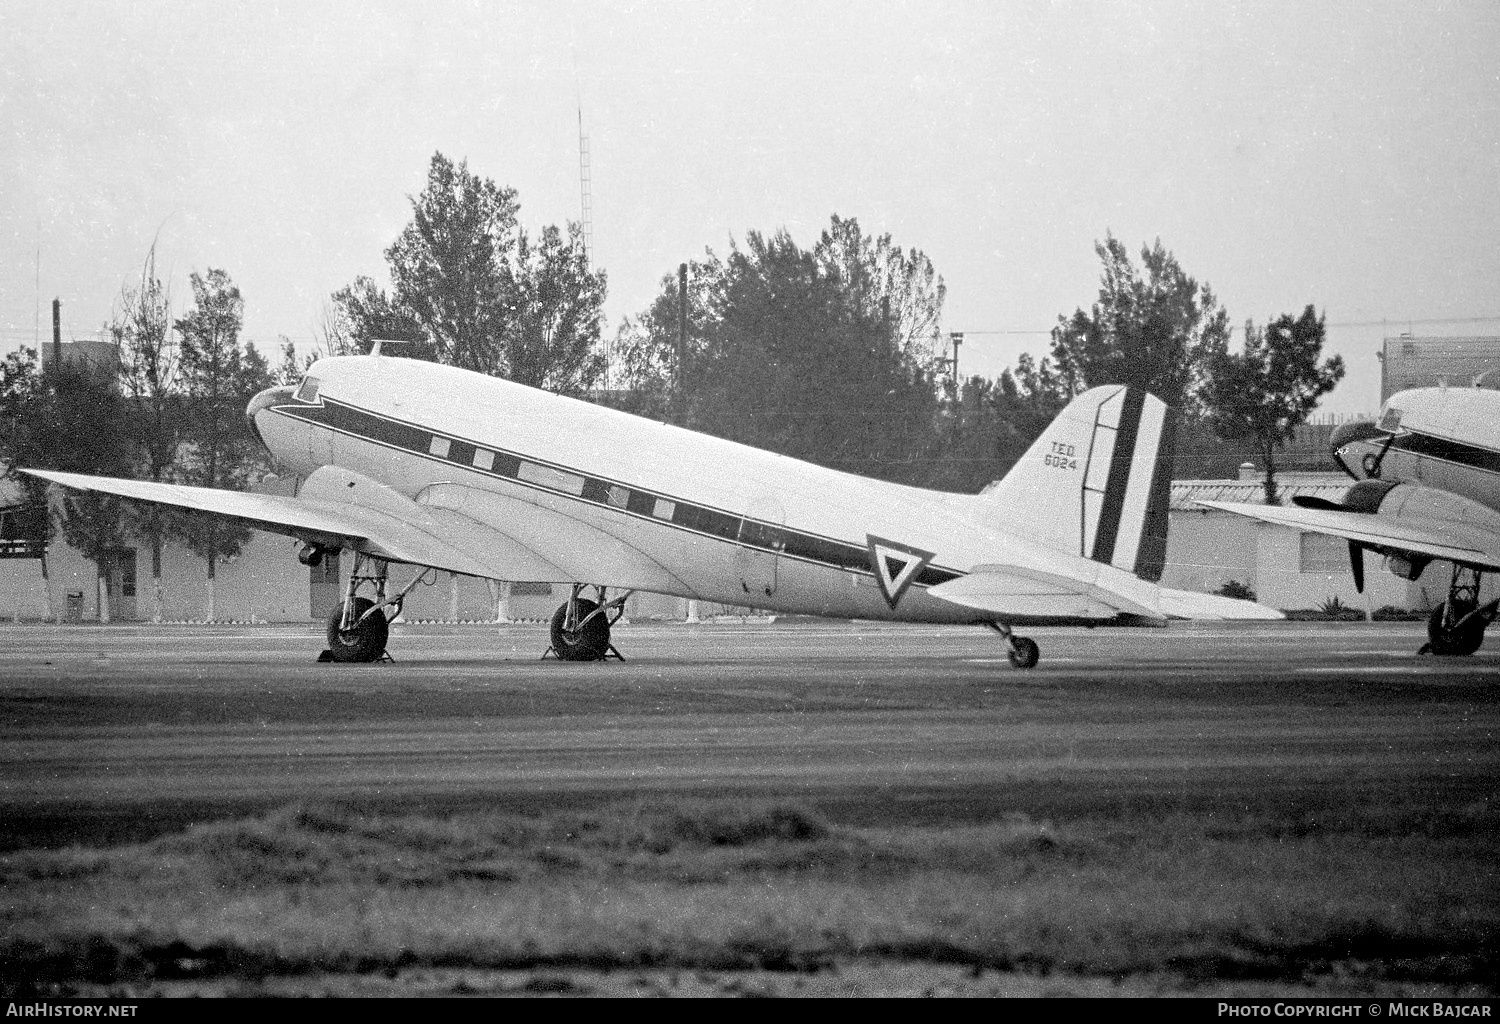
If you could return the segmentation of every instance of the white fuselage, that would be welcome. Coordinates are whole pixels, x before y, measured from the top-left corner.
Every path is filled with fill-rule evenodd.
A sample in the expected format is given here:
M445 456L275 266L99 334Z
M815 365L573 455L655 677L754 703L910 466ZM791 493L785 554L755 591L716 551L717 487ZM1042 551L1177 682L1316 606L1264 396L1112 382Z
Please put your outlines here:
M364 475L417 502L436 492L471 494L471 507L532 509L552 522L577 523L580 545L606 535L662 567L643 589L768 610L857 618L970 623L985 617L924 593L928 587L960 576L1000 552L1013 564L1055 571L1060 555L1004 531L996 506L981 497L933 492L867 479L517 384L425 362L387 357L346 357L321 360L311 368L297 398L255 415L256 428L270 451L303 475L333 464ZM927 567L893 602L873 572L869 546L877 540L932 555ZM579 572L553 582L607 582ZM492 527L504 533L515 523L497 522Z

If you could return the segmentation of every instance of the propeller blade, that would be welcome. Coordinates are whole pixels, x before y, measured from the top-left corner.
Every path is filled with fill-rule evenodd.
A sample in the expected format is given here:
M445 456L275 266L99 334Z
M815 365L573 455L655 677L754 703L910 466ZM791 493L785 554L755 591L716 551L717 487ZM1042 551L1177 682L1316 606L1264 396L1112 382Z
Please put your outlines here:
M1352 575L1357 592L1362 594L1364 589L1364 568L1363 555L1364 545L1352 540L1349 543L1349 550Z

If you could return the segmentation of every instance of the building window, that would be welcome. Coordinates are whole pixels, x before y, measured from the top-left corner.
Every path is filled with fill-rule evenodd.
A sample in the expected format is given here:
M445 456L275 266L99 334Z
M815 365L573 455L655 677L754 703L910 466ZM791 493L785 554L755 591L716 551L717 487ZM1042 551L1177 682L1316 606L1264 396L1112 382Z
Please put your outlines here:
M1302 533L1300 537L1300 560L1299 571L1304 574L1342 573L1347 571L1349 562L1347 541L1342 538L1322 534Z

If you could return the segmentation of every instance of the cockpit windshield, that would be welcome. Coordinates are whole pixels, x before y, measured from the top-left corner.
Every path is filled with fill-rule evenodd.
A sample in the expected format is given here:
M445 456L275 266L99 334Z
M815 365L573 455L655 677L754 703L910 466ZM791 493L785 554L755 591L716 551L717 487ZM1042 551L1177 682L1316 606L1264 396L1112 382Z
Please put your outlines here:
M310 403L317 401L319 392L320 382L317 378L305 375L296 393L297 400Z

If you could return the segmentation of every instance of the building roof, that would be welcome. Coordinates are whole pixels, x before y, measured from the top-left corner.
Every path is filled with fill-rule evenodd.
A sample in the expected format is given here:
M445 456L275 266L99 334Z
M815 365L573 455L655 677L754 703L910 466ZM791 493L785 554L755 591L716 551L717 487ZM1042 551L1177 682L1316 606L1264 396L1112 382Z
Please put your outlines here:
M1206 512L1211 511L1195 504L1197 500L1208 500L1243 503L1264 504L1264 488L1261 479L1237 480L1192 480L1172 481L1169 510ZM1311 496L1339 502L1345 495L1353 481L1341 474L1320 474L1315 477L1303 473L1283 481L1278 473L1277 494L1281 504L1291 504L1292 497Z

